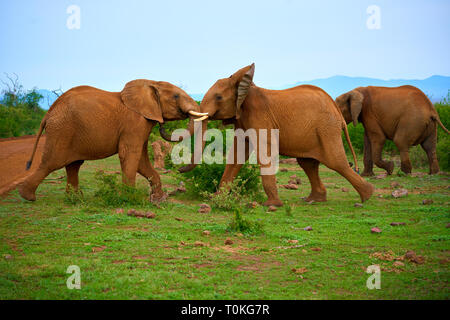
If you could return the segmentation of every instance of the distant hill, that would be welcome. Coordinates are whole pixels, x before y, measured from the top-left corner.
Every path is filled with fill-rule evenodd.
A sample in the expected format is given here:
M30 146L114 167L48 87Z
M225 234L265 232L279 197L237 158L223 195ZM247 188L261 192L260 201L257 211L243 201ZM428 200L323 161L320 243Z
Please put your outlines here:
M305 84L315 85L323 89L334 98L335 98L341 94L361 86L380 86L393 87L405 85L411 85L419 88L434 102L438 102L447 97L450 89L450 77L435 75L422 80L408 80L402 79L384 80L372 78L360 77L336 76L308 81L301 81L291 85L287 85L279 87L272 87L272 89L284 89ZM40 104L42 108L47 109L58 98L52 91L41 89L37 91L45 97L42 99ZM203 98L204 94L200 93L193 93L189 95L195 100L200 102Z
M361 86L380 86L393 87L405 85L411 85L420 89L434 102L438 102L447 96L450 89L450 77L435 75L422 80L409 80L401 79L385 80L361 77L335 76L329 78L298 82L294 84L273 89L285 89L299 85L308 84L317 86L323 89L331 96L335 98L341 94Z

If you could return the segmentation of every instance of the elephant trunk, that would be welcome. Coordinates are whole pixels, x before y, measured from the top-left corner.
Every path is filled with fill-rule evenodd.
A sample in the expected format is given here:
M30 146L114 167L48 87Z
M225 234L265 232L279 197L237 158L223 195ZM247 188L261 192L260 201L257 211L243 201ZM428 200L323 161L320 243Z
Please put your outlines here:
M195 134L200 135L201 133L201 145L198 143L194 143L194 151L191 158L191 163L185 166L178 169L179 172L182 173L188 172L194 169L197 165L195 159L196 161L196 154L200 155L201 156L205 147L206 142L203 138L206 130L207 130L207 125L208 121L206 120L201 121L202 128L201 128L201 132L199 132L200 130L194 130L196 129L194 125L195 122L191 120L189 124L189 133L191 137L194 137L195 141L196 142L197 142L197 138L195 138ZM201 148L200 150L198 149Z
M162 123L160 123L159 126L159 131L162 138L167 141L172 142L177 142L180 140L172 140L171 135L167 133Z

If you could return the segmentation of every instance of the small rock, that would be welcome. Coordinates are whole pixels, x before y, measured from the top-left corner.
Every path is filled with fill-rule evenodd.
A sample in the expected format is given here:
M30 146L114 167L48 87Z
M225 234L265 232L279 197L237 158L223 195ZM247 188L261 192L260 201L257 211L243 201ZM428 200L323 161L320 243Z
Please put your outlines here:
M129 216L133 216L139 218L147 218L152 219L156 217L156 214L152 212L145 212L137 211L134 209L130 209L127 214Z
M107 247L106 246L103 246L99 247L93 247L92 250L93 253L96 253L104 251Z
M450 228L450 224L449 222L446 226L446 228Z
M306 231L311 231L314 229L310 226L305 227L303 230Z
M296 244L300 241L297 240L287 240L288 243Z
M312 248L309 250L314 251L321 251L322 249L318 247L314 247L316 248Z
M406 252L404 256L405 259L409 260L415 257L416 255L416 253L414 251L410 250Z
M402 186L398 183L399 182L394 181L390 183L390 186L393 188L398 188Z
M428 205L433 204L434 201L431 199L424 199L422 202L423 205Z
M176 217L175 220L179 221L183 221L183 219L178 217Z
M211 212L211 207L207 204L200 204L200 209L197 211L200 213L207 213Z
M241 233L237 233L236 236L241 237L245 236Z
M425 258L422 256L417 256L415 252L410 250L411 251L407 251L404 257L407 260L414 263L418 264L422 264L425 262Z
M292 175L288 178L293 179L295 180L297 177L295 173L294 175Z
M5 254L4 257L6 260L10 260L14 257L13 256L9 254Z
M194 244L195 247L202 247L206 246L206 244L200 241L196 241Z
M187 245L186 244L184 241L180 241L180 245L183 246Z
M273 212L277 211L277 207L273 206L269 206L268 211Z
M224 243L226 244L224 245L232 245L234 242L229 238L227 238Z
M371 229L371 232L374 233L381 233L382 232L380 228L376 227L375 227Z
M210 231L208 231L206 230L201 233L205 236L209 236L210 235Z
M400 261L395 261L393 264L394 266L399 267L404 266L404 263Z
M342 190L340 191L345 192L349 192L349 189L344 187L340 189Z
M383 179L387 177L387 173L383 173L383 174L378 175L373 178L375 179Z
M248 202L247 207L253 209L257 207L258 205L259 204L255 201L249 203Z
M298 186L295 184L288 184L286 185L282 185L282 187L290 190L298 190Z
M354 206L355 207L359 207L359 208L363 207L363 204L359 203L355 203Z
M116 214L123 214L124 213L124 209L122 208L117 208L115 211Z
M406 225L406 223L404 222L393 222L389 225L394 226Z
M408 191L409 190L401 188L403 189L398 189L393 191L392 194L393 197L396 198L404 197L408 195Z
M280 171L282 172L286 172L289 170L286 168L281 168Z
M307 272L308 271L307 268L293 268L291 271L297 274L302 274Z

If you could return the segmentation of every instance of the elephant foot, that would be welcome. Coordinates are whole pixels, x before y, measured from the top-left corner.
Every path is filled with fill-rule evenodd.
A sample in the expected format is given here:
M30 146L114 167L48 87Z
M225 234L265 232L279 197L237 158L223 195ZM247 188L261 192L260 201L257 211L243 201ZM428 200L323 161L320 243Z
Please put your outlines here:
M268 200L263 203L263 206L274 206L279 207L283 206L283 202L281 200L277 199L271 199L273 200Z
M440 172L439 168L432 168L434 169L430 169L429 173L430 175L437 174Z
M18 186L18 191L21 197L26 200L29 201L36 201L36 197L35 192L28 189L24 183L23 183Z
M374 176L375 175L373 171L363 171L363 174L362 172L361 176L366 177Z
M393 172L394 168L394 164L391 160L388 164L386 169L384 170L386 170L388 175L391 175Z
M362 190L359 192L362 203L363 202L367 201L372 195L375 190L375 187L371 184L367 182L366 183L364 187L364 190Z
M67 185L66 188L66 193L73 193L81 195L83 195L83 193L80 188L71 186L72 185Z
M164 201L168 198L168 195L162 191L158 192L155 192L150 195L150 200L152 203L157 205L158 204Z
M312 193L307 197L302 199L306 202L325 202L327 201L326 197L326 193L322 194L316 193Z

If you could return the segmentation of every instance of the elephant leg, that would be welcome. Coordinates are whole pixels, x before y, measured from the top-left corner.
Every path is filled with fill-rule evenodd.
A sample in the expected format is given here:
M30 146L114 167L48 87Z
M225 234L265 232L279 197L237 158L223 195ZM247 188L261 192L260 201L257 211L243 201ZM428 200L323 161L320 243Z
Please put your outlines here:
M364 168L363 172L360 176L374 176L373 167L372 150L370 140L367 134L368 133L364 133Z
M421 143L421 147L423 148L427 155L429 163L430 171L429 169L429 174L435 174L439 172L439 166L436 153L436 134L434 134L429 136Z
M275 206L279 207L283 206L283 202L279 198L277 185L275 176L277 167L275 167L273 161L272 153L274 149L272 145L273 142L272 137L268 138L267 142L262 141L262 146L260 139L264 139L260 136L258 136L258 146L257 155L258 163L260 167L261 175L262 182L264 190L268 198L269 199L262 204L265 206ZM278 141L274 142L278 144Z
M138 169L142 153L142 146L130 146L123 143L119 143L119 156L122 172L122 180L124 184L131 186L135 186L136 176Z
M37 188L42 181L52 172L47 167L43 166L39 166L39 168L31 175L27 178L21 183L19 184L18 189L20 196L26 200L31 201L35 201L36 197L35 193Z
M311 192L309 196L304 200L308 202L312 201L317 202L326 202L326 189L319 177L319 166L320 162L315 159L309 158L297 158L297 161L307 175L311 185Z
M51 173L66 166L69 162L66 157L67 153L65 146L60 143L60 145L56 145L59 141L48 134L46 140L42 157L41 162L37 170L29 176L18 186L18 190L21 197L29 201L35 201L36 197L35 193L37 188L42 181ZM53 150L58 150L58 152L53 152Z
M153 167L149 159L147 147L148 147L148 140L144 144L138 168L138 173L140 174L148 180L152 189L150 197L151 202L155 202L158 203L165 200L168 196L163 192L160 177L159 175Z
M233 150L233 154L229 153L227 159L227 163L223 175L219 184L219 190L227 184L233 182L243 165L244 164L238 164L237 137L234 137L234 142L232 147L234 151ZM246 162L249 157L249 142L247 138L245 141L245 153L244 158Z
M396 135L393 140L398 149L399 149L401 162L401 169L404 173L409 174L410 174L412 170L412 166L410 161L409 152L409 145L407 139L409 139L405 136L396 134Z
M359 175L349 166L342 142L339 135L339 140L327 139L323 139L322 149L324 152L321 162L329 168L337 172L349 181L359 194L362 202L364 202L369 199L375 190L374 186L366 181Z
M391 175L393 171L394 167L394 163L391 161L384 161L382 158L382 151L386 139L384 135L382 134L378 134L375 136L371 136L370 140L371 142L371 146L372 156L373 160L377 166L387 171L388 175Z
M268 198L269 199L262 204L265 206L276 206L280 207L283 206L283 202L279 199L277 188L276 180L276 176L274 175L261 175L263 187L266 194Z
M79 190L79 175L78 177L79 170L81 166L84 162L83 160L79 160L71 163L65 167L67 176L67 181L66 192L68 192L71 190L75 191L73 192L78 192Z

